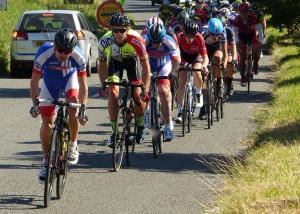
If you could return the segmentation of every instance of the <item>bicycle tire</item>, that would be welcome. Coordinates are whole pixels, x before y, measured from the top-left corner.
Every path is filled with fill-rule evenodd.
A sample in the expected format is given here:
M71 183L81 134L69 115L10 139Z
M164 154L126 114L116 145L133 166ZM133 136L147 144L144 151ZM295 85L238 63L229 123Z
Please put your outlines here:
M44 193L44 206L47 207L49 206L51 199L54 183L54 182L56 178L56 172L58 159L57 148L57 130L53 129L52 132L50 144L48 149L47 158L47 164L46 162L47 167L47 171L45 180Z
M135 139L137 132L136 116L133 112L129 112L132 110L130 109L127 110L127 114L126 131L127 129L125 141L126 155L126 160L127 166L131 166L134 155L135 147Z
M184 95L183 104L182 119L182 136L184 137L186 132L187 120L188 115L187 114L188 105L187 104L188 89L187 87L189 86L186 86L184 92L185 90Z
M186 129L187 128L186 132L189 133L190 133L191 129L192 120L191 109L192 106L191 105L192 99L191 94L192 96L192 92L189 90L191 89L189 89L187 97L187 105L188 103L187 110L187 125Z
M225 100L223 97L220 102L220 117L223 118L224 118L224 108Z
M248 59L247 64L247 76L246 74L247 82L247 93L250 94L250 89L251 77L252 79L251 75L252 65L251 59Z
M70 136L69 127L67 121L65 120L62 127L63 133L60 138L62 143L58 144L61 145L60 148L59 156L61 157L59 160L59 173L57 173L57 187L56 185L57 191L56 189L57 194L57 198L59 199L62 197L64 190L67 177L68 170L69 166L68 162L69 150L68 142L70 141Z
M171 93L172 97L171 108L172 112L177 106L177 92L178 84L177 77L176 77L172 85L171 86Z
M125 140L126 135L126 131L125 127L126 123L126 118L125 113L122 107L123 106L119 106L119 109L116 124L113 131L114 134L113 139L113 154L112 152L113 158L113 168L115 172L119 171L120 167L121 166L123 157Z
M211 89L212 91L211 85L211 81L209 80L209 76L208 76L206 84L206 89L205 94L206 92L206 107L205 105L206 111L207 121L208 129L210 129L211 125L211 106L212 108L211 100L212 102L211 97L211 92L212 94Z
M159 141L161 137L160 125L158 119L158 115L156 107L157 103L157 101L155 98L151 98L150 106L151 108L151 127L152 141L153 153L155 158L159 157L158 156L159 150L159 146L160 142Z

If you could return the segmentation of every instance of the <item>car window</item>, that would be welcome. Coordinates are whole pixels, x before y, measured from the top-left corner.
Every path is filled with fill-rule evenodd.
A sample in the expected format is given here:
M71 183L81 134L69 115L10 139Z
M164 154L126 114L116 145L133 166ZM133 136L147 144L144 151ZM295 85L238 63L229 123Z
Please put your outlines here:
M62 28L66 28L75 29L75 24L71 14L53 14L48 13L44 14L25 14L21 22L19 29L21 31L57 31Z
M78 14L78 18L80 23L81 29L89 31L91 31L91 28L87 22L86 18L82 15L84 14Z

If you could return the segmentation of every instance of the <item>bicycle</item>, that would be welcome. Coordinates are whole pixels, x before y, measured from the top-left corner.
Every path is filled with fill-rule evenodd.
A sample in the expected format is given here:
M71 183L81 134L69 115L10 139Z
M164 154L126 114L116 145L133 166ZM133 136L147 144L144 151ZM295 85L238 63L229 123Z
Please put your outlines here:
M66 181L69 164L68 165L69 148L68 144L70 140L70 133L68 123L68 115L66 107L80 108L80 115L81 119L86 118L85 111L85 103L80 104L63 101L43 100L37 100L36 105L38 106L39 103L45 103L52 104L56 105L57 109L56 117L52 128L51 139L48 151L47 156L46 162L47 170L45 181L44 192L44 206L47 208L50 202L55 179L56 179L56 193L58 200L62 197ZM31 113L34 112L32 108Z
M126 152L126 161L128 166L132 165L132 161L135 149L135 140L137 133L136 116L134 112L133 103L134 101L137 105L141 105L134 99L134 95L133 93L135 88L141 87L144 92L144 86L142 82L141 84L131 83L125 79L120 82L104 82L103 85L104 89L108 85L114 85L119 86L124 88L124 93L123 97L119 101L119 107L116 124L113 130L113 154L113 168L116 173L119 170L122 162L124 150L124 145ZM129 91L131 91L131 97L128 105Z
M170 81L170 85L171 85L170 89L172 96L171 110L173 111L175 107L176 109L177 105L177 96L178 82L179 74L177 73L176 77L173 77Z
M160 108L160 99L158 93L158 89L157 84L158 80L163 79L168 79L168 77L166 76L157 76L153 75L151 76L150 89L150 101L148 105L149 105L149 114L150 118L147 120L151 123L149 123L149 128L151 128L152 138L152 144L154 157L156 158L158 157L158 153L162 153L162 149L164 140L164 137L162 129L162 120Z
M251 80L253 80L253 78L254 74L252 69L253 67L253 45L248 43L245 45L243 45L241 46L246 48L246 54L247 52L245 63L245 77L247 85L247 93L250 94L250 90ZM240 65L240 62L239 63Z
M182 117L182 134L183 138L185 136L185 132L189 133L191 129L192 121L192 117L194 114L196 107L195 102L196 104L196 90L194 86L194 78L192 74L192 72L202 72L202 69L193 69L191 64L186 67L181 67L179 70L180 72L185 71L187 71L187 79L184 92L183 106Z

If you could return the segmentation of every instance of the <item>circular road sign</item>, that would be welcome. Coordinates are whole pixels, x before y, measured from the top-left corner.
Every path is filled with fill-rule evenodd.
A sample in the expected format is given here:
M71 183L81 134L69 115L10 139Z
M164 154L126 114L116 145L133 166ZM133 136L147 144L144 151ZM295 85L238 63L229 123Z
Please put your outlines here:
M116 13L124 13L124 11L121 5L115 1L114 0L111 0L103 2L99 7L98 7L96 16L99 23L100 24L104 27L107 28L109 27L109 20L110 16Z

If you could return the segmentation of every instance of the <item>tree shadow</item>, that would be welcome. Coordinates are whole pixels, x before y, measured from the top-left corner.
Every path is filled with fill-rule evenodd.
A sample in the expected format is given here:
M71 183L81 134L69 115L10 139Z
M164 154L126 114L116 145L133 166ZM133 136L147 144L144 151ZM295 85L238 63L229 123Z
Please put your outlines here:
M291 79L287 79L279 82L275 85L279 86L277 87L281 87L293 85L299 85L300 81L300 76L298 76L296 77Z

